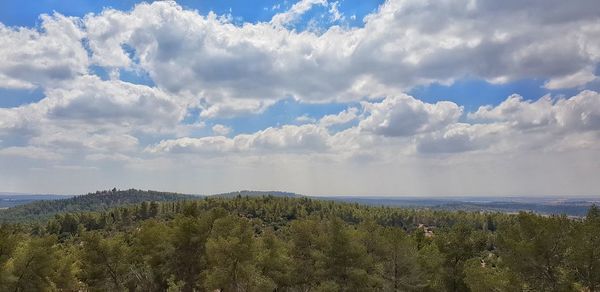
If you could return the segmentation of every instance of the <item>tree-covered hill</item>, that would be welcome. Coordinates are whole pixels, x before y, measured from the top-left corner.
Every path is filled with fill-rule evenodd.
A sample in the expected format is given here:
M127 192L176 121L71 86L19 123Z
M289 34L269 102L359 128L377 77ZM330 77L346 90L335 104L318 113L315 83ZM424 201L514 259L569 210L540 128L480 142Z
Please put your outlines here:
M0 211L0 222L15 222L49 218L58 213L94 211L102 211L119 206L144 202L157 201L155 202L170 201L189 200L198 199L198 197L174 193L164 192L138 190L134 189L124 190L114 190L98 191L94 193L90 193L65 199L36 201L6 209Z

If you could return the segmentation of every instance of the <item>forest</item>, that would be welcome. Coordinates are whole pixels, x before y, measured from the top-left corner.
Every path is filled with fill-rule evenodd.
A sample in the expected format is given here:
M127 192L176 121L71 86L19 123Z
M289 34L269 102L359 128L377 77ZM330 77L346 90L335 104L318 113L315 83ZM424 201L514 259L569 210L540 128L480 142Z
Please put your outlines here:
M21 220L0 219L0 291L459 291L600 291L600 210L592 205L585 218L575 219L564 216L542 216L529 213L510 214L487 212L467 212L368 206L306 198L262 196L209 197L187 200L175 194L114 190L90 194L69 203L62 202L65 212L42 213L40 219L33 216L36 209L30 206L27 213L10 215L12 219L22 215ZM79 202L104 208L75 208ZM136 201L125 199L129 194L137 196Z

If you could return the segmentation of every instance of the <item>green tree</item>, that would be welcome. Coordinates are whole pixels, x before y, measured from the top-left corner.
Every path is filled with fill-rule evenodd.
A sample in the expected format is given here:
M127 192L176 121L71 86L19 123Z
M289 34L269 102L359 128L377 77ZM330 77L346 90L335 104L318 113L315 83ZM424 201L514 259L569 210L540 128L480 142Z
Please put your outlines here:
M478 231L464 222L455 225L449 230L445 232L438 232L434 240L434 242L438 248L444 255L444 278L445 286L448 291L464 291L468 289L464 281L464 265L467 260L479 254L485 249L487 241L486 234L482 231Z
M256 255L254 232L251 223L247 220L232 216L227 216L222 218L215 220L210 236L206 244L209 268L206 272L205 287L210 290L229 291L268 291L275 289L275 283L270 279L262 275L255 265L256 259Z
M81 262L82 265L80 278L88 287L92 291L122 291L126 290L127 285L130 280L130 261L128 255L130 255L130 250L123 240L121 236L112 236L109 238L104 238L99 232L91 232L84 235L82 239Z
M486 256L473 258L466 260L464 269L465 277L465 283L470 290L474 292L500 292L519 291L521 287L519 287L518 282L514 279L514 275L506 267L501 265L501 262L498 257L491 253L485 252Z
M291 245L290 250L290 255L294 264L292 267L292 286L301 291L308 291L314 288L319 281L320 275L324 274L322 261L324 257L321 246L319 242L318 235L326 232L316 219L304 219L291 222L287 231Z
M172 229L162 222L154 220L148 220L143 222L133 237L132 251L134 262L136 265L136 277L139 282L139 286L144 290L149 291L164 290L167 286L167 279L171 276L172 272L169 268L169 259L174 255L174 249L171 241L172 237Z
M50 291L52 287L56 287L57 280L55 271L59 268L57 260L57 247L55 246L57 239L54 235L49 237L33 238L27 240L21 243L10 260L6 262L4 267L9 275L8 281L3 283L4 287L0 287L4 291Z
M574 228L571 237L570 244L571 248L568 249L568 262L575 278L581 285L591 292L600 291L600 209L594 205L589 210L585 220Z
M199 217L189 217L179 216L173 222L173 230L170 238L170 242L173 248L168 260L168 269L175 277L175 281L184 281L183 291L190 291L195 290L200 280L200 276L207 267L205 247L207 239L211 230L213 219L207 215Z
M572 224L565 216L553 216L546 218L537 215L525 213L520 213L514 223L503 226L498 239L498 248L503 261L518 276L525 288L537 291L563 291L570 290L570 282L567 277L566 262L566 253L569 242L568 238Z
M257 264L260 271L265 277L267 277L273 281L277 288L281 288L290 286L293 275L291 275L291 267L293 262L289 256L289 252L285 242L278 238L272 230L266 230L261 236L257 253Z
M17 226L5 224L0 224L0 267L10 259L14 251L17 247L19 243L25 238L21 231Z
M444 282L444 271L445 255L441 253L435 244L427 244L420 248L418 252L418 265L424 276L426 287L423 291L445 291Z
M389 227L384 230L385 258L385 279L387 280L386 291L403 291L418 290L427 287L427 282L425 279L425 274L419 266L418 257L418 249L417 242L408 236L402 229L394 227Z
M347 227L341 219L337 218L332 218L327 225L327 237L324 253L324 266L327 279L338 285L340 291L355 291L372 289L378 286L379 282L376 275L368 273L373 262L366 252L365 246L361 244L353 229Z
M70 244L60 244L54 258L55 264L55 268L51 276L54 290L63 291L80 291L83 289L78 278L77 277L80 272L78 253L77 246Z

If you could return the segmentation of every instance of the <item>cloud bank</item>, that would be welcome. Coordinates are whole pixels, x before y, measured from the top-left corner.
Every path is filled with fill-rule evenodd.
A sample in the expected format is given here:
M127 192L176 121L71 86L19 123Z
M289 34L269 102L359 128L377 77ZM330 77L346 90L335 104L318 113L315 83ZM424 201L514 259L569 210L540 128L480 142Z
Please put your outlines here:
M233 24L229 17L209 13L205 16L169 1L137 4L130 12L111 9L81 17L67 17L58 13L41 16L39 28L0 26L0 90L42 90L43 99L11 108L0 108L0 163L15 167L0 169L0 182L9 188L42 191L47 187L59 191L86 191L107 183L185 191L219 192L239 188L275 188L308 193L445 194L487 194L592 193L600 187L593 174L600 170L600 93L585 86L596 82L600 56L600 6L594 1L507 1L411 1L389 0L364 18L360 28L343 25L337 2L302 0L265 22ZM499 104L483 106L471 111L453 101L427 102L404 93L420 85L447 84L469 78L500 84L523 79L543 80L546 90L573 88L577 93L570 96L548 95L530 101L515 93ZM318 117L296 114L294 123L269 125L257 131L241 132L222 121L246 115L260 115L285 98L303 104L348 103L347 109ZM325 7L339 23L317 31L296 29L294 23L315 6ZM148 82L129 81L122 75L147 76ZM73 174L79 178L73 185L63 186Z

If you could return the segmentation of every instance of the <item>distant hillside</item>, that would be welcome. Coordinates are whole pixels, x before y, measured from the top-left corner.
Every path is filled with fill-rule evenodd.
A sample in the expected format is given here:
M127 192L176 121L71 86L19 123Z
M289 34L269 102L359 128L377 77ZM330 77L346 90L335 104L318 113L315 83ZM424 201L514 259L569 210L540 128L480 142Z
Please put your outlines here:
M567 202L558 204L537 203L505 202L473 203L464 202L457 202L455 203L437 206L436 208L452 211L457 210L476 212L481 211L489 211L511 213L516 213L521 211L532 212L545 215L558 214L562 214L570 216L582 217L586 215L590 207L595 204L594 202L574 203Z
M600 205L600 197L564 198L559 198L550 196L546 197L448 197L366 197L343 197L316 197L319 199L330 200L349 203L357 203L372 206L381 206L411 208L425 208L438 210L480 212L493 212L516 213L522 211L546 215L557 214L580 217L584 216L592 205Z
M41 219L48 218L58 213L95 211L103 211L114 207L131 204L135 204L147 201L176 201L196 199L199 197L167 192L148 191L132 189L126 190L114 190L101 191L59 200L46 200L36 201L6 209L0 211L0 222L19 221L24 221L34 219Z
M304 196L295 193L278 191L255 191L244 190L240 191L218 194L213 195L210 197L225 198L234 198L238 196L245 197L258 197L267 196L280 197L299 198Z
M29 203L36 201L43 200L52 200L63 199L68 198L73 196L64 195L42 194L30 194L18 193L4 192L0 192L0 209L12 207Z

